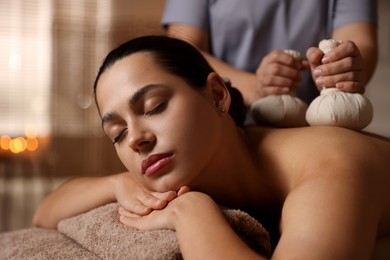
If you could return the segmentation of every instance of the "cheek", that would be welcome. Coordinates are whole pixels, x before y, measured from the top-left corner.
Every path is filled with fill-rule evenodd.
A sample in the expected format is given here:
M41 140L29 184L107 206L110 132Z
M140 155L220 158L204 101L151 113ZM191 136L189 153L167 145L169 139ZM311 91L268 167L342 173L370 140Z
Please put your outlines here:
M209 128L211 128L215 121L215 116L211 109L210 110L211 105L206 102L198 101L188 101L188 98L185 103L176 105L181 109L176 109L174 114L172 114L170 120L168 121L171 126L169 130L173 138L179 138L185 142L199 141L200 137L204 137L207 133Z
M180 124L176 124L179 126L172 134L173 138L176 138L180 143L182 151L184 151L186 157L191 159L193 163L190 162L191 166L198 163L202 165L202 161L207 160L213 156L213 154L219 147L220 140L221 122L217 112L210 108L210 104L207 104L202 108L190 111L185 115L181 117L177 117L177 120L180 120Z
M141 167L140 164L137 164L134 154L128 146L124 147L122 147L116 148L116 152L118 156L118 157L122 163L129 172L136 172L140 171ZM124 145L126 144L121 144Z

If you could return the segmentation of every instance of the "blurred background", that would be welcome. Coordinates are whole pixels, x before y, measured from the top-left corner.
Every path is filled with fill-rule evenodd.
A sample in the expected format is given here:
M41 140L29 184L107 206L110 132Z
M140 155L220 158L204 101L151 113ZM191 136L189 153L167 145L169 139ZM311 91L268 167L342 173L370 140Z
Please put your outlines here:
M30 227L33 213L37 205L46 194L66 180L74 176L97 176L111 174L124 170L116 156L112 145L102 132L99 117L94 103L92 87L99 66L106 53L118 44L136 36L163 33L160 22L165 0L14 0L0 1L0 232ZM374 106L374 121L364 130L390 137L390 1L379 0L379 20L380 58L376 73L367 89L367 94Z

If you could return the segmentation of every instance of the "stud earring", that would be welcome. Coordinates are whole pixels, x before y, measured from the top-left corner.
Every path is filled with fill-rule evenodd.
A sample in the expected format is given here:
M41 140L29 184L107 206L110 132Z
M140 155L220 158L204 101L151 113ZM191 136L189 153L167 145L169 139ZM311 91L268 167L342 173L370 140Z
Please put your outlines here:
M224 113L225 111L225 109L224 108L220 108L220 112Z

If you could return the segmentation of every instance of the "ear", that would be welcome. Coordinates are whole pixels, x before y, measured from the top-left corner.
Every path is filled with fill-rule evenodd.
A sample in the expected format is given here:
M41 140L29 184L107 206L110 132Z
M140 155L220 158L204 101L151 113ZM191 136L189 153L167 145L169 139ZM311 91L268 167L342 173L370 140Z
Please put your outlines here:
M221 111L229 111L231 100L230 91L229 93L228 87L225 82L216 72L213 72L208 75L206 86L206 87L211 95L211 97L214 103L216 108Z

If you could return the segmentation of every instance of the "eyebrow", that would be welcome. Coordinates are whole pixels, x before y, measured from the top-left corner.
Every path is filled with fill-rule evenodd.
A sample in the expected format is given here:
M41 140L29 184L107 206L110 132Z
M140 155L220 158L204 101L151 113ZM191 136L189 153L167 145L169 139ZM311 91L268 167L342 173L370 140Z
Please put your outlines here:
M167 85L161 84L150 84L143 87L138 90L133 94L132 95L129 100L129 106L134 106L148 93L158 88L163 88L167 87ZM102 116L102 125L103 129L105 127L103 126L111 121L116 120L119 116L115 113L109 112Z
M104 128L104 125L118 118L118 115L115 113L106 113L103 117L102 115L101 125L102 123L102 128Z

